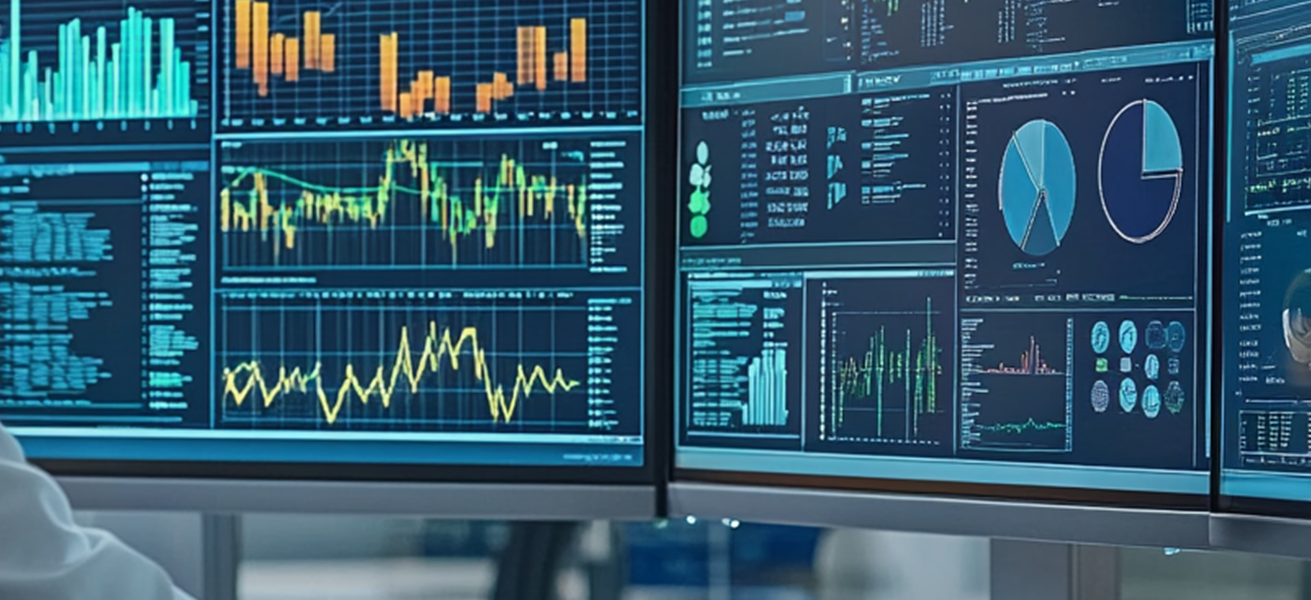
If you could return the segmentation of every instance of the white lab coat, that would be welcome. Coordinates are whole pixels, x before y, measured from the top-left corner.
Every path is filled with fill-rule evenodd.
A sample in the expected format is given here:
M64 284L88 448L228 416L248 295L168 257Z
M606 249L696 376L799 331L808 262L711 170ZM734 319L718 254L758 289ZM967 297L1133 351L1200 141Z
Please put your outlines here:
M176 589L163 569L106 532L76 525L67 497L48 475L28 465L17 442L0 425L0 600L188 600L189 596Z

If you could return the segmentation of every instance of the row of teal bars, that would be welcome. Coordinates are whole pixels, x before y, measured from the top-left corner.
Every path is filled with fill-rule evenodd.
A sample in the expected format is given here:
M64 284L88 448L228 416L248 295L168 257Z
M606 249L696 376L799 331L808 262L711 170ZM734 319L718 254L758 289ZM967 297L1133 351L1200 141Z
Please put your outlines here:
M198 102L192 99L192 67L176 44L174 19L158 19L158 44L156 48L155 21L133 7L129 7L127 17L119 22L119 41L109 45L105 26L98 27L93 35L83 35L81 19L75 19L59 27L57 68L41 68L37 50L28 50L24 61L21 36L21 0L10 0L10 37L0 44L0 122L18 122L195 117L198 112Z

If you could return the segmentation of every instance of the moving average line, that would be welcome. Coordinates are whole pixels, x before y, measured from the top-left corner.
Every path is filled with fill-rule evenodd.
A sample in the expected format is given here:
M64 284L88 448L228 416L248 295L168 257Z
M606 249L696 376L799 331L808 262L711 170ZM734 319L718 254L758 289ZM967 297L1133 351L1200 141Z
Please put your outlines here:
M407 327L402 327L399 347L389 375L384 364L380 364L367 384L363 384L353 364L347 364L341 385L332 396L325 390L321 363L316 363L308 373L297 367L288 372L286 365L279 365L276 380L271 386L258 359L224 369L224 398L231 397L237 407L243 406L252 392L258 391L263 407L269 407L282 396L293 393L316 395L328 425L334 425L352 392L361 404L368 405L374 394L379 397L384 408L389 408L401 379L408 383L410 394L417 394L424 375L438 371L442 357L448 358L452 370L460 371L460 358L466 344L474 360L474 377L484 385L491 421L509 423L517 411L521 397L528 398L537 386L547 393L569 392L582 384L578 381L568 379L560 368L552 376L540 365L527 369L522 363L517 366L516 379L508 400L502 385L494 383L486 357L486 350L480 347L477 327L464 327L456 341L452 341L452 330L448 328L438 337L436 323L431 321L419 360L414 361ZM239 384L238 379L244 375L246 380Z

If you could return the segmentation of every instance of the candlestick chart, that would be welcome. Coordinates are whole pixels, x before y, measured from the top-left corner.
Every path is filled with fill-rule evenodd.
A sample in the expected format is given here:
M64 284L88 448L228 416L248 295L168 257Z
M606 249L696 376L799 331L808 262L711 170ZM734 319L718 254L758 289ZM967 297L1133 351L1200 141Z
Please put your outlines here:
M635 120L641 105L641 41L640 0L599 3L582 0L497 0L488 2L456 3L427 0L405 3L310 2L303 0L222 0L225 26L223 38L224 108L222 124L228 128L387 127L408 123L482 124L510 120L517 123Z
M76 1L46 2L8 0L0 48L0 122L13 123L159 119L190 119L204 116L208 111L209 59L208 10L198 9L196 3L176 0L141 0L133 3Z
M945 439L946 416L950 411L953 356L950 329L949 291L935 288L949 286L949 280L933 283L912 281L882 282L833 280L822 283L821 311L825 369L821 374L821 441L919 445L938 445Z
M419 292L402 299L369 298L367 294L281 294L223 298L220 308L221 330L216 368L222 422L229 427L330 429L344 431L510 431L570 433L621 429L614 403L604 389L590 384L598 373L609 373L594 357L622 355L611 347L588 339L588 317L599 312L584 301L549 292L518 292L512 300L474 301L451 294Z
M223 184L218 196L222 262L229 269L340 269L383 268L464 269L491 268L582 268L588 251L591 177L603 175L615 186L612 170L622 169L622 162L592 163L588 155L590 143L559 140L515 140L419 139L314 142L226 143L221 151Z

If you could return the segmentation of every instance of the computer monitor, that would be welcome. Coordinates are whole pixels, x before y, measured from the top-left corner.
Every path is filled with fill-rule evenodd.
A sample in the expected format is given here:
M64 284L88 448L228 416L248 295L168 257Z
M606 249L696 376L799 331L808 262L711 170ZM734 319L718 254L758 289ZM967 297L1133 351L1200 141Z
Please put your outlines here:
M0 420L21 439L30 457L62 476L254 478L343 481L653 484L656 472L647 399L654 360L647 324L654 259L648 228L648 3L643 0L352 1L248 0L50 3L10 0L0 45Z
M1221 464L1219 481L1220 507L1225 510L1284 516L1311 516L1306 487L1311 481L1311 356L1308 352L1307 318L1311 315L1311 262L1304 256L1311 245L1311 184L1306 132L1311 120L1311 107L1298 96L1311 55L1311 2L1232 2L1229 7L1228 113L1226 165L1227 185L1224 196L1222 305L1223 309L1223 358Z
M1136 506L1205 508L1208 494L1210 250L1215 32L1211 0L1023 2L1010 0L846 1L683 1L677 376L677 480L831 490L934 492L953 495L1123 503Z

